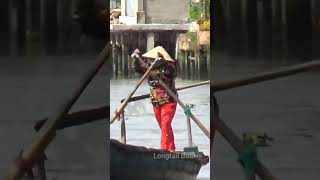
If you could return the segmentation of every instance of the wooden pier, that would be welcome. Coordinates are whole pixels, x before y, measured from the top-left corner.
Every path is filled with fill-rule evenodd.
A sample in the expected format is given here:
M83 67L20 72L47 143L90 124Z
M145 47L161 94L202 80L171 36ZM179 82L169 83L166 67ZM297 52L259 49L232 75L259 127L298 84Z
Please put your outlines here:
M216 0L216 10L214 16L217 17L217 23L215 27L216 50L224 51L233 56L241 56L253 58L275 58L286 59L290 58L305 59L318 58L320 54L317 49L320 44L319 38L320 30L319 22L320 17L319 13L320 3L316 0L241 0L237 1L229 0Z
M34 54L56 54L67 53L73 51L79 51L88 43L84 42L80 43L80 40L84 33L79 22L75 17L75 13L78 9L78 3L86 0L77 1L73 0L68 1L58 0L5 0L1 2L0 14L1 26L2 30L0 36L1 41L0 56L10 56ZM106 41L106 37L93 38L94 34L89 36L95 43L99 43L100 39ZM94 4L99 2L103 4L104 1L96 0L88 3ZM87 17L93 21L95 17ZM97 11L102 9L93 9L93 11ZM107 20L104 26L108 26Z
M208 69L209 65L209 50L203 49L196 52L191 50L179 50L178 43L179 35L186 33L189 29L189 25L177 24L146 24L126 25L116 24L110 26L111 37L113 65L113 74L115 78L120 76L126 78L135 74L131 67L131 60L130 55L135 48L139 48L141 52L145 52L157 46L163 46L174 59L176 57L178 64L178 75L183 78L188 79L207 79L209 71Z

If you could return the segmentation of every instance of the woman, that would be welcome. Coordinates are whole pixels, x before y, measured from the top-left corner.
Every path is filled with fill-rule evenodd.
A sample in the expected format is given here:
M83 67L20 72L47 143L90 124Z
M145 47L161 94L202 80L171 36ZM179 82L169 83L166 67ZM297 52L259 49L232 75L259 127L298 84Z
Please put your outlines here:
M175 114L177 104L173 97L170 96L157 80L149 76L148 83L150 87L150 97L156 119L161 130L161 149L171 151L175 151L174 134L171 125L173 118ZM142 55L142 57L146 58L145 62L149 64L155 63L153 70L161 79L173 92L177 94L175 87L175 83L176 71L175 62L161 45L157 47ZM133 61L133 66L136 72L143 74L147 71L147 68L137 59L140 58L140 52L137 48L132 55Z

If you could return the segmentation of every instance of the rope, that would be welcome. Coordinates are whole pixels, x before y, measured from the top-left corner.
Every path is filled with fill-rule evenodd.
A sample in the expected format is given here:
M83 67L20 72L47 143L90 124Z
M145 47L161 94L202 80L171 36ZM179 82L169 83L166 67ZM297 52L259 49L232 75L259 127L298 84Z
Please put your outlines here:
M258 161L257 156L257 149L255 144L250 143L250 144L245 145L245 148L243 152L241 153L240 154L238 160L243 168L244 171L247 176L249 177L253 175L254 175L255 169Z
M192 108L196 105L192 104L186 104L186 109L185 107L184 112L188 119L189 118L190 118L192 114L191 112L191 108Z

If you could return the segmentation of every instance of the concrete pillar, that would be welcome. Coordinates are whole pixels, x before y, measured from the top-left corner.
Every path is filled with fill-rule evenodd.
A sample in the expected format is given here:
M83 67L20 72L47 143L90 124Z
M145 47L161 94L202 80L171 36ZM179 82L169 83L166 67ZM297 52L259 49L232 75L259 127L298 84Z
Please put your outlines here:
M140 24L145 24L145 15L143 3L143 0L136 0L136 5L135 9L136 11L137 23Z
M148 51L154 48L155 44L155 36L154 32L148 32L147 35L147 51Z
M11 8L10 7L10 0L3 0L2 2L1 0L0 13L0 26L2 30L2 31L0 34L1 43L0 44L0 56L8 56L10 53L10 16L9 16Z

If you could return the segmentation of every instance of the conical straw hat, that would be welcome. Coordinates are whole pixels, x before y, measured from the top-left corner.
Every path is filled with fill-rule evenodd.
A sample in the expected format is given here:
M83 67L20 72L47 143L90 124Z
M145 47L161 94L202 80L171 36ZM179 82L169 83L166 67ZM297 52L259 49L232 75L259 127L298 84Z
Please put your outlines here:
M167 52L162 46L158 46L154 48L146 53L142 55L143 57L150 58L154 59L157 58L158 53L162 54L164 59L168 61L174 62L174 61Z

